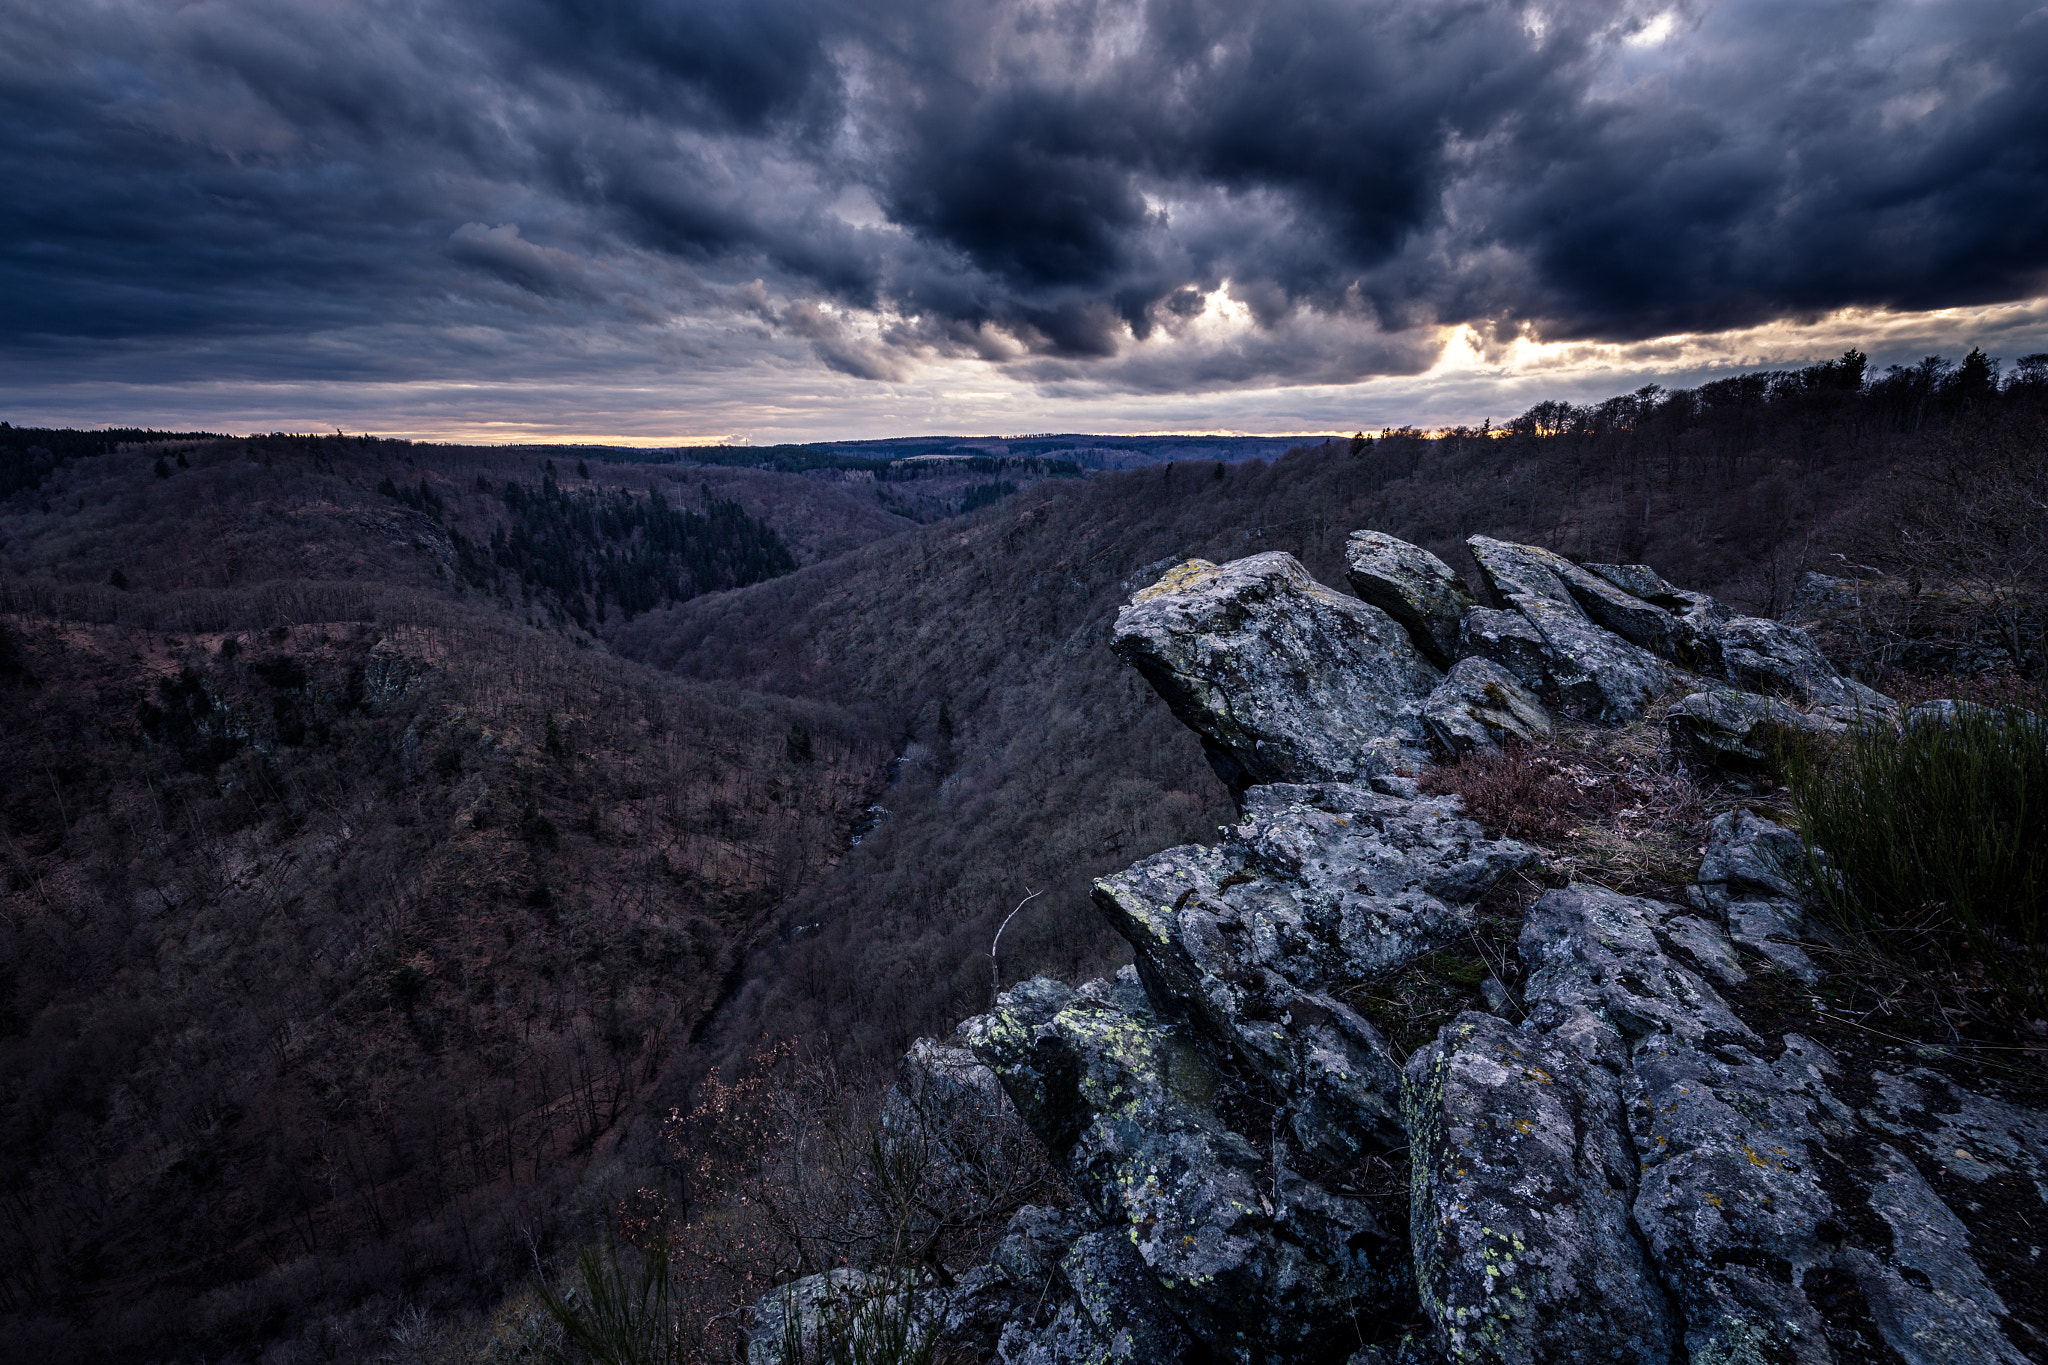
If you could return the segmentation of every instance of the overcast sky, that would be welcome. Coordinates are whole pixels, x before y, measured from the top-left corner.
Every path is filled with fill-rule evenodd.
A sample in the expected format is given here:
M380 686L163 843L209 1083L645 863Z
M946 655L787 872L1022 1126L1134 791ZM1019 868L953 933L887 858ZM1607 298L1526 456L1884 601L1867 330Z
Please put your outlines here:
M1054 430L1312 431L1502 418L1543 397L1599 398L1653 381L1688 384L1735 366L1800 363L1859 343L1881 363L1979 346L2006 359L2048 347L2048 5L2014 0L1502 4L1443 0L0 0L0 416L23 422L658 441Z

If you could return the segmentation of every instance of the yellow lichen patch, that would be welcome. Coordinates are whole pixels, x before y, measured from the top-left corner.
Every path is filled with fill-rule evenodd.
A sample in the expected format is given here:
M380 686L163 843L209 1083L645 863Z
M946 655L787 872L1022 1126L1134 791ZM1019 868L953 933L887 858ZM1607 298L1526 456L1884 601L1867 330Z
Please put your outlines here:
M1181 590L1214 575L1219 567L1210 561L1196 558L1187 561L1170 570L1156 583L1135 593L1131 599L1133 603L1144 602L1163 595Z

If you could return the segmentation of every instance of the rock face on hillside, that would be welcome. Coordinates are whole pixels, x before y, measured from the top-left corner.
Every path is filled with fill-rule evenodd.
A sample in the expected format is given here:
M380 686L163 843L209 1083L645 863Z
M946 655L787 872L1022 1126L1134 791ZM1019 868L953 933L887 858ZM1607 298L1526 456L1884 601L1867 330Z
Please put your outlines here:
M1096 906L1131 945L1136 963L1110 982L1023 981L958 1031L1081 1196L1076 1210L1020 1213L990 1264L924 1293L925 1332L964 1341L957 1324L1012 1310L993 1352L1003 1364L1196 1359L1282 1365L1504 1363L2013 1362L2048 1357L2048 1313L2013 1240L2048 1225L2048 1118L1917 1067L1853 1076L1817 1041L1738 1004L1792 998L1821 978L1798 890L1808 856L1795 835L1744 810L1715 819L1685 906L1566 883L1525 905L1512 961L1479 953L1487 1009L1461 1013L1405 1058L1365 1013L1442 955L1472 956L1480 907L1538 859L1360 759L1379 738L1418 747L1410 718L1443 712L1442 688L1542 689L1593 716L1637 715L1664 688L1731 673L1779 680L1784 699L1746 695L1780 725L1846 695L1865 715L1891 709L1840 684L1804 638L1760 630L1637 566L1579 567L1531 547L1474 543L1502 609L1467 606L1450 629L1441 574L1383 538L1353 539L1386 601L1415 607L1402 620L1315 587L1286 556L1178 569L1124 613L1118 643L1205 738L1254 759L1288 753L1290 782L1240 757L1242 821L1214 844L1168 849L1096 884ZM1419 631L1454 664L1446 680L1420 654ZM1358 670L1348 681L1299 676L1325 666ZM1533 729L1532 697L1501 714ZM1314 697L1342 700L1342 720L1320 716Z
M1348 780L1413 772L1427 761L1418 704L1441 676L1387 613L1316 583L1291 555L1275 551L1220 566L1191 559L1133 597L1116 621L1115 649L1151 682L1178 717L1200 735L1214 767L1234 791L1266 782Z

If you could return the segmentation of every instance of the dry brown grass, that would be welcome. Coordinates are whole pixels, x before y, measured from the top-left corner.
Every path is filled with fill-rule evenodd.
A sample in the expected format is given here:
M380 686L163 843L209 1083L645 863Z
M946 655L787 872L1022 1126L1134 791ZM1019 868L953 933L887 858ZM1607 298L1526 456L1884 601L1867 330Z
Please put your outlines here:
M1734 795L1696 784L1670 752L1660 704L1640 721L1617 727L1564 724L1549 741L1474 756L1429 770L1420 781L1426 793L1460 795L1468 814L1491 834L1528 841L1549 853L1549 874L1592 881L1626 893L1670 896L1691 881L1697 869L1705 823L1717 809L1731 803ZM1777 805L1771 793L1744 792L1742 804L1769 809Z

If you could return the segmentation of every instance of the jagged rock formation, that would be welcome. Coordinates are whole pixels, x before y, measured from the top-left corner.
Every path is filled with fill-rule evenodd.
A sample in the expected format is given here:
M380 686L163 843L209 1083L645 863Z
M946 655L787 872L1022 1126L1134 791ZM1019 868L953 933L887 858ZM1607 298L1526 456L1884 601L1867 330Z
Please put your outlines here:
M1136 964L1107 983L1020 982L959 1034L1073 1183L1077 1209L1020 1213L992 1262L925 1296L926 1331L958 1338L995 1303L1016 1310L993 1349L998 1361L1481 1362L2000 1362L2044 1358L2048 1316L2005 1299L1984 1258L2005 1255L1968 1188L1998 1186L2048 1207L2048 1116L1970 1092L1930 1070L1852 1075L1809 1036L1751 1026L1723 990L1818 981L1798 890L1807 855L1795 835L1744 810L1716 819L1685 907L1573 883L1547 891L1524 911L1515 956L1486 981L1489 1010L1464 1012L1404 1060L1357 1007L1365 992L1468 933L1489 890L1536 858L1524 845L1485 837L1448 798L1424 798L1374 756L1417 744L1411 721L1464 669L1494 688L1535 687L1583 716L1621 718L1705 673L1767 681L1807 705L1889 715L1891 703L1838 679L1800 633L1732 616L1637 566L1576 566L1544 551L1474 538L1475 558L1509 610L1467 606L1453 625L1439 566L1379 537L1354 537L1353 568L1390 607L1344 606L1284 556L1176 569L1119 620L1119 643L1181 715L1238 763L1243 820L1215 845L1168 849L1096 884L1097 906L1131 944ZM1277 754L1324 781L1257 782ZM1749 696L1775 724L1798 724L1791 701ZM1425 639L1454 665L1447 681L1422 657ZM1299 676L1358 660L1349 680ZM1521 697L1502 713L1534 728Z
M1114 648L1153 684L1178 717L1199 734L1217 772L1236 792L1256 783L1353 779L1412 771L1426 762L1418 704L1441 676L1385 612L1316 583L1291 555L1273 551L1221 566L1190 560L1135 596L1117 619Z

